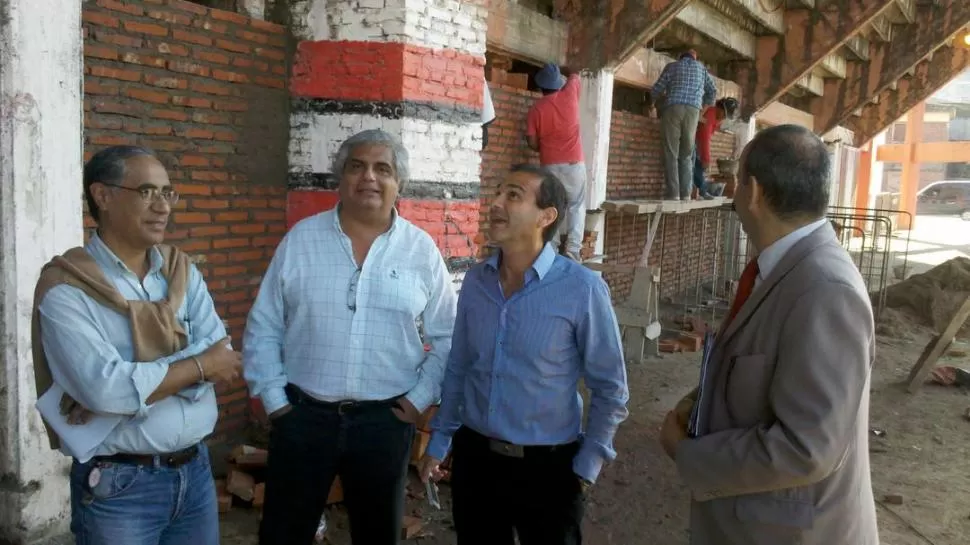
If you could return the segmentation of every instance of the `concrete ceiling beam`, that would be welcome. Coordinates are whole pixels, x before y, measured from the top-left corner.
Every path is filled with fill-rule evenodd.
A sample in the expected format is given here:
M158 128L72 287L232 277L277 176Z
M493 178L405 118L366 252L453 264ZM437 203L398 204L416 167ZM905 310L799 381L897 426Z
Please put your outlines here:
M693 2L676 15L675 19L684 25L705 36L722 47L745 59L754 59L757 45L757 37L753 34L742 29L733 21L721 12L704 2Z
M771 33L778 34L784 34L784 9L767 10L764 5L775 6L782 0L774 0L770 2L763 0L702 0L724 13L740 13L754 21Z
M490 0L487 26L487 46L491 49L498 49L511 55L542 62L554 62L561 63L565 61L565 47L569 30L564 22L556 20L509 0Z
M923 6L917 13L917 20L912 24L900 26L895 33L894 39L888 43L873 42L870 46L869 63L853 62L848 64L845 80L827 80L823 99L813 100L807 109L815 115L817 127L823 132L842 123L857 109L891 85L943 44L949 41L970 23L970 0L939 0L932 6Z
M692 0L555 0L555 18L566 21L569 25L569 36L567 50L567 64L574 69L614 69L637 52L642 45L648 42L673 20L679 12L690 4Z
M838 2L830 2L820 10L800 9L789 9L785 11L785 33L780 36L759 36L755 61L745 61L734 63L733 78L743 89L742 116L747 117L777 100L811 72L824 58L838 50L848 39L886 10L894 0L845 0Z
M870 43L868 39L861 35L857 35L850 38L845 42L844 47L854 58L854 60L867 61L869 60L869 51Z
M904 115L911 109L931 96L965 70L970 67L970 49L944 47L937 51L932 60L924 60L915 67L913 76L899 80L896 90L887 89L879 93L878 104L870 104L863 107L862 115L858 118L849 120L847 126L855 132L857 146L863 145Z

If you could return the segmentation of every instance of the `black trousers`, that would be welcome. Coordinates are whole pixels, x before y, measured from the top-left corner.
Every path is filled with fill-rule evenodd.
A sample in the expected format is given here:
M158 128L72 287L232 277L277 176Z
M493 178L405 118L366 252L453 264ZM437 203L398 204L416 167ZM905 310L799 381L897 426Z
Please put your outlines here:
M572 462L579 448L579 442L557 447L526 447L525 457L517 458L493 452L488 439L474 431L463 427L454 436L451 469L452 473L453 515L459 545L513 545L516 533L521 545L581 545L581 524L585 509L585 499L578 477L573 473Z
M349 517L352 542L356 545L398 545L400 538L408 464L416 427L399 420L392 411L393 401L368 402L356 407L343 407L314 400L290 384L286 391L294 410L273 421L268 454L268 464L263 515L259 533L259 545L311 545L335 477L339 475L344 493L344 501Z

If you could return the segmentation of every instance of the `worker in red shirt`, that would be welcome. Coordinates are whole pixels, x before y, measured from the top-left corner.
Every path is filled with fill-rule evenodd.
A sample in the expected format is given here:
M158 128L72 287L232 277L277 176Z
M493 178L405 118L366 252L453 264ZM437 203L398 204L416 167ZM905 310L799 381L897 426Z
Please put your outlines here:
M580 132L579 109L580 80L578 74L573 73L567 78L561 73L559 65L549 63L545 65L533 78L544 95L530 109L527 119L527 138L530 148L539 152L541 165L555 174L564 185L568 195L568 206L566 216L553 240L558 246L562 233L566 234L565 256L579 262L585 226L586 206L586 184L587 176Z
M693 181L698 190L699 195L706 200L714 197L707 191L706 178L706 173L711 161L711 142L713 134L718 130L722 119L734 119L738 106L738 101L733 98L723 98L716 101L714 107L705 109L698 123L695 135L695 143Z

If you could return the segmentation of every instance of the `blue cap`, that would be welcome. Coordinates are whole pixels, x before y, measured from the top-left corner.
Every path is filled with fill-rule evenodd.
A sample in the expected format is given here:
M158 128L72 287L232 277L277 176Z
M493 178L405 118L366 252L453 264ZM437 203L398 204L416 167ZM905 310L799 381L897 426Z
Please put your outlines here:
M540 88L548 90L558 90L562 88L565 83L566 79L560 72L558 65L551 63L547 63L544 67L537 72L534 78L536 83Z

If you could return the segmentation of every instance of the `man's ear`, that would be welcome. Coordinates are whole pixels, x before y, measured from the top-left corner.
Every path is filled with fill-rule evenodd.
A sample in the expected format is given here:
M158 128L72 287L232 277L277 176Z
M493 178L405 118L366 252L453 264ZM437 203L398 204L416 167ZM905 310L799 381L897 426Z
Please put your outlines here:
M111 196L111 188L101 182L96 182L90 186L90 191L96 206L97 206L99 212L103 212L106 208Z
M551 207L540 210L539 223L541 228L544 229L550 225L552 225L558 217L558 210L554 207Z

